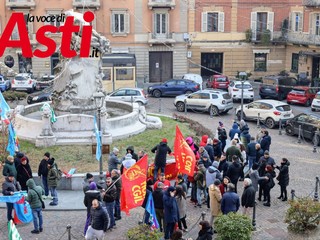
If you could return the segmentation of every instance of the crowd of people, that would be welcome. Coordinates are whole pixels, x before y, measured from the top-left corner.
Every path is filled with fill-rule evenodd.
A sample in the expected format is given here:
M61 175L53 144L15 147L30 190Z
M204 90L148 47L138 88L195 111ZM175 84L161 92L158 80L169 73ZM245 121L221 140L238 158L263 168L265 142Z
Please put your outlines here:
M270 191L275 187L275 177L280 187L280 193L278 200L287 201L287 187L289 183L289 168L290 162L283 157L279 166L271 156L271 137L266 129L262 129L256 137L250 134L250 130L245 121L241 120L239 123L234 122L228 134L222 122L218 124L216 137L202 136L199 144L189 135L185 140L195 154L196 162L193 176L178 174L174 181L166 180L165 169L168 155L173 155L166 138L149 151L155 153L153 177L147 180L147 195L141 207L145 207L148 195L152 193L159 229L164 235L164 239L182 239L183 233L188 232L187 215L188 217L187 196L190 196L190 202L197 208L207 207L210 211L209 221L201 221L198 239L211 239L216 230L213 223L220 215L232 212L240 212L251 217L256 198L267 207L271 206ZM126 154L121 159L118 148L114 147L108 162L108 169L105 188L94 181L94 176L87 172L83 185L84 198L83 202L87 209L87 214L84 226L84 234L86 239L102 238L106 232L116 228L116 222L121 219L120 203L121 183L121 175L124 169L128 169L146 154L142 149L136 154L132 145L126 149ZM58 195L56 189L58 183L57 164L47 151L39 165L38 174L44 188L35 185L27 156L18 152L15 157L9 155L3 169L3 175L7 177L2 187L4 195L11 195L16 191L23 190L27 191L34 218L34 229L31 233L40 233L43 229L42 221L41 204L42 199L49 198L49 190L53 201L49 204L53 206L58 205ZM9 222L12 218L12 204L7 203L7 218ZM149 214L145 211L144 224L151 224ZM238 182L243 180L243 191L240 197ZM230 146L226 145L230 139Z

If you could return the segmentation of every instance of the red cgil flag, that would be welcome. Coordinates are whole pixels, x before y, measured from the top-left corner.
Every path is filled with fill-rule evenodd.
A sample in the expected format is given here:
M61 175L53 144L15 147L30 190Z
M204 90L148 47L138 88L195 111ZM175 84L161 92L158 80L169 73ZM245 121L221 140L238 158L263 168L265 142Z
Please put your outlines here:
M189 176L193 176L194 174L194 169L196 160L194 152L192 150L185 140L177 124L176 127L176 133L174 145L174 151L175 155L176 167L179 171L181 173L186 174Z
M123 211L129 216L129 210L142 205L145 197L146 191L147 167L148 169L148 157L149 156L145 155L135 164L129 168L124 170L122 176L121 204L121 211Z

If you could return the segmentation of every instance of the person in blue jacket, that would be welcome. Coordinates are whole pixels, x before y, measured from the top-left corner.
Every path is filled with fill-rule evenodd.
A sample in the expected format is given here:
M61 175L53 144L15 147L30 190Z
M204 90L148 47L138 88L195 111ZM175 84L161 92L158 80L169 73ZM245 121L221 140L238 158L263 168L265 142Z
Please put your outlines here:
M175 196L175 188L171 186L170 186L164 194L163 196L164 212L164 219L166 224L165 231L165 239L171 239L174 229L175 224L178 222L179 218L179 211Z
M239 137L241 132L238 125L236 122L234 122L232 128L231 130L230 128L229 135L231 141L234 137L237 132Z
M234 192L235 189L234 184L230 183L227 186L227 192L223 194L223 196L221 202L221 210L224 215L228 214L230 212L237 212L240 206L240 198L237 193Z

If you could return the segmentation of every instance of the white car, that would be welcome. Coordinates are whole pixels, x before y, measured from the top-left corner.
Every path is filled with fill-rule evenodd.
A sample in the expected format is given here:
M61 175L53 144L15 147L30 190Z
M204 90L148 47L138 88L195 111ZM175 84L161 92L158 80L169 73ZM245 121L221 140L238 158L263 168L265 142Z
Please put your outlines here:
M107 95L105 99L108 100L118 100L128 102L135 102L139 104L140 105L145 105L148 103L148 99L144 92L144 90L140 88L120 88L116 90L115 91L108 94Z
M274 128L281 121L282 124L288 120L294 117L291 107L287 104L283 102L275 100L258 100L248 104L243 105L243 120L257 120L259 115L261 123L264 123L266 127L270 128ZM241 119L241 105L236 109L236 113L239 121Z
M31 74L25 73L19 73L21 74L17 74L11 82L11 88L12 90L27 91L28 93L32 93L36 88L36 80L34 79L33 78Z
M311 110L313 111L320 110L320 91L318 92L317 93L314 98L311 105Z
M240 81L233 81L231 82L230 83L228 89L229 94L233 100L241 100L242 92L242 82ZM245 100L249 100L250 102L254 100L254 91L252 85L247 81L246 80L243 84L243 99Z
M191 80L199 84L200 84L200 90L202 90L203 86L203 81L202 76L198 74L188 73L187 74L183 74L185 75L181 78L184 79L186 79Z

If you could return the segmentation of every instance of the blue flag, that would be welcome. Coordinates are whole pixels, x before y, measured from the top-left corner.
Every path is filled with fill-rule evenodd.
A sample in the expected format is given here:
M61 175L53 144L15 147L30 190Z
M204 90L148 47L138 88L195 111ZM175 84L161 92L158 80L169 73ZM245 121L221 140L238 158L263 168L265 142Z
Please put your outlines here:
M97 145L96 146L96 158L99 162L102 154L101 151L101 147L102 147L100 134L101 134L98 129L96 118L94 115L94 130L96 138Z
M10 108L6 101L5 100L1 92L0 90L0 115L2 120L6 122L7 125L9 122L9 118L8 120L7 113L11 112L10 111Z
M150 215L150 217L149 222L152 223L151 227L155 229L155 228L158 229L159 227L158 221L157 220L154 206L154 202L152 194L150 193L148 197L147 203L145 209Z
M13 127L11 121L8 126L8 144L6 150L11 154L9 155L14 156L16 148L18 147L18 145L16 141L16 135Z

